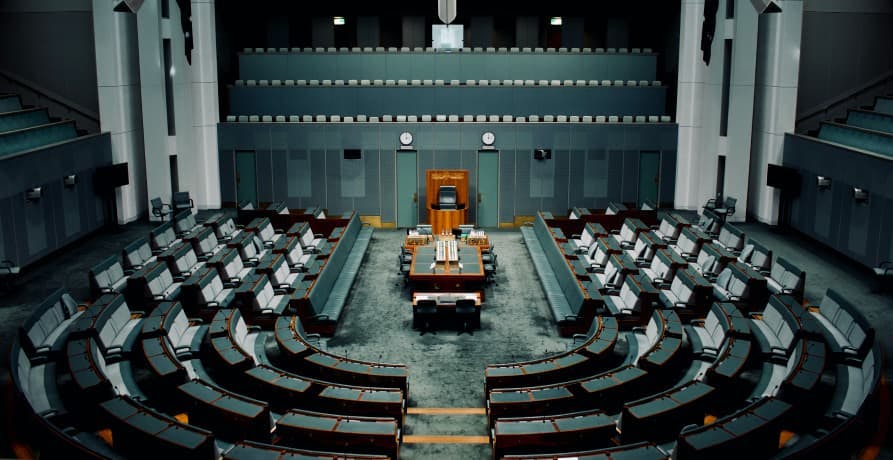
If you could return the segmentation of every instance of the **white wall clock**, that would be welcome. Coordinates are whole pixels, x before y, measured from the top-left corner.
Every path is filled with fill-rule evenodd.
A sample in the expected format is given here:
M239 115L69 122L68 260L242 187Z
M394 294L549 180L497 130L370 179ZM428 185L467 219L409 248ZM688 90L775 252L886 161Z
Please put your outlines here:
M413 136L411 133L407 131L400 134L399 139L401 144L407 146L412 144L413 140Z
M481 139L483 144L489 146L493 145L495 141L495 135L491 132L488 131L483 133Z

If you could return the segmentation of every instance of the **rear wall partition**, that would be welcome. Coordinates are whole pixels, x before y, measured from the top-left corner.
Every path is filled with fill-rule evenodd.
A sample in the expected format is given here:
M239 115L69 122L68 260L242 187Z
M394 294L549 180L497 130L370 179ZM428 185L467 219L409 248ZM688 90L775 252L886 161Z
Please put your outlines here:
M292 208L322 206L334 214L354 209L363 216L379 216L384 223L396 223L396 154L399 134L407 130L414 135L413 148L418 152L419 220L426 220L425 171L429 169L469 169L469 197L477 196L477 154L481 147L481 134L489 130L497 137L494 147L499 153L499 186L499 223L513 223L516 217L533 215L540 210L561 214L575 206L602 208L612 201L635 203L638 199L639 155L644 150L660 152L660 176L659 202L672 206L675 184L677 125L669 123L640 124L606 123L221 123L218 128L222 202L236 203L235 151L247 150L256 152L258 195L259 202L285 201ZM537 148L552 149L551 160L533 160L533 151ZM345 148L362 150L361 160L345 160L342 153ZM476 213L475 200L470 199L469 219L474 220Z

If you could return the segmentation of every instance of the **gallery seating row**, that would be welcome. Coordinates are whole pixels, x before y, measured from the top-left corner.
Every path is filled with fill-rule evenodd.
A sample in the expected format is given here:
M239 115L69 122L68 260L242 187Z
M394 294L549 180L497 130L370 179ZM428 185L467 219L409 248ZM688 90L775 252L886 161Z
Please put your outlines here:
M344 47L309 47L301 48L294 47L290 48L243 48L242 53L250 54L269 53L333 53L337 52L344 53L380 53L387 52L391 53L400 52L406 53L411 52L437 52L438 50L432 47ZM550 47L543 48L539 47L464 47L449 51L481 53L504 53L508 52L517 53L541 53L545 52L552 53L556 52L585 53L653 53L652 48L596 48L560 47L556 48Z
M235 80L235 86L367 86L501 86L649 86L662 86L662 81L634 80L520 80L450 80L414 79L410 80L404 79L396 80L390 79L386 80L378 79L372 80L368 79L334 80Z
M52 144L71 140L77 137L78 133L74 121L70 120L46 123L41 125L27 127L0 133L0 157L30 150Z
M444 114L430 115L370 115L360 114L355 116L351 115L322 114L312 115L227 115L226 119L227 123L336 123L406 123L432 122L465 123L600 123L672 123L672 116L666 115L534 115L524 116L485 114L471 115Z
M6 132L38 126L49 123L50 119L46 108L31 108L12 111L6 111L0 110L0 133Z

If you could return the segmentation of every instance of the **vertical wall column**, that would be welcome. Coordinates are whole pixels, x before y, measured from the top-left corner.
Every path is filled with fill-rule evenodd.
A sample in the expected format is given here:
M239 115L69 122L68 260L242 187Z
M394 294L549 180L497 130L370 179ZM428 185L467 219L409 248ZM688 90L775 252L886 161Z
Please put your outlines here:
M147 204L153 197L161 197L164 202L170 202L171 192L171 184L169 154L169 145L166 108L165 70L162 45L163 36L160 9L160 2L151 1L143 3L136 16L137 20L140 82L143 129L143 141L145 157L145 174L147 186L147 193L143 198ZM154 219L150 212L150 219Z
M142 130L139 63L137 49L137 27L135 14L113 12L113 2L106 0L93 0L92 16L95 40L97 82L101 130L110 132L113 163L128 163L130 177L128 185L117 189L117 211L119 223L126 223L135 220L147 211L146 190L146 171Z
M681 209L698 210L707 200L716 196L719 155L725 156L722 195L735 197L738 201L732 221L743 221L747 207L747 172L749 168L752 127L758 16L749 1L735 1L735 12L726 12L729 2L719 1L709 66L704 64L701 46L702 29L705 0L683 0L681 16L677 120L679 127L679 140L675 205ZM727 50L727 40L732 42ZM723 130L723 119L727 128Z
M754 127L754 141L751 149L750 178L748 198L748 212L762 222L775 225L778 217L779 191L766 186L767 164L782 164L784 137L785 132L793 132L795 128L800 60L800 51L803 14L803 2L799 0L788 0L780 4L783 12L761 15L759 22L759 47L758 51Z
M192 20L194 39L194 48L192 54L192 87L194 147L195 164L199 167L198 171L205 171L203 175L181 169L181 183L191 180L186 176L197 176L199 182L191 189L197 208L219 208L221 204L217 127L219 114L216 36L215 17L215 0L192 0ZM181 151L181 155L188 154Z
M702 119L702 95L704 91L704 76L706 69L702 59L700 45L704 5L704 0L682 0L680 16L679 70L678 76L676 121L678 125L678 139L675 202L675 208L692 210L697 209L703 202L701 188L702 182L714 183L713 179L702 174L702 170L706 170L705 163L711 157L703 149L701 143Z
M754 117L754 100L759 16L749 1L735 1L734 20L723 20L727 15L724 8L729 2L722 1L717 20L719 29L721 24L725 21L725 38L732 38L732 56L723 56L724 44L719 33L714 42L714 52L721 67L723 59L731 59L731 71L729 77L728 125L725 140L725 163L723 196L737 198L736 212L730 219L737 222L744 221L748 207L748 173L750 166L752 137Z

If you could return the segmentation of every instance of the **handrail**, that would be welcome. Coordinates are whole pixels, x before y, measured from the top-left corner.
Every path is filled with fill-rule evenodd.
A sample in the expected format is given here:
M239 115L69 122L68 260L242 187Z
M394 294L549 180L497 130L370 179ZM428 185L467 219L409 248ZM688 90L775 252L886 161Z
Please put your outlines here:
M0 73L4 78L33 92L40 97L50 100L72 112L74 112L89 120L95 122L98 126L100 122L98 113L93 112L81 107L76 104L30 82L1 69Z
M799 127L802 123L806 122L815 117L825 114L842 107L850 108L854 105L858 105L857 99L879 88L889 85L893 85L893 71L890 71L856 88L849 91L844 95L839 95L797 114L795 125Z

